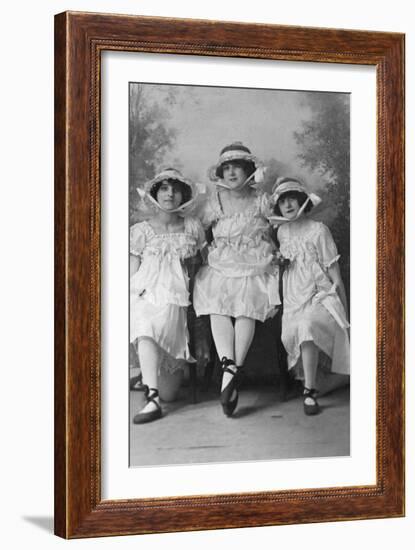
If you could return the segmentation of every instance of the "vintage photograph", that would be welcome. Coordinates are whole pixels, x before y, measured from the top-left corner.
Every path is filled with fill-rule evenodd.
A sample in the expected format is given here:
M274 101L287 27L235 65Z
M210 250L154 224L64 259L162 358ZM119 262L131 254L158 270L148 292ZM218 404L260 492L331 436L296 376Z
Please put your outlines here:
M128 367L129 401L130 467L349 456L350 452L350 93L317 91L237 88L130 82L129 87L129 248L130 276L129 363Z

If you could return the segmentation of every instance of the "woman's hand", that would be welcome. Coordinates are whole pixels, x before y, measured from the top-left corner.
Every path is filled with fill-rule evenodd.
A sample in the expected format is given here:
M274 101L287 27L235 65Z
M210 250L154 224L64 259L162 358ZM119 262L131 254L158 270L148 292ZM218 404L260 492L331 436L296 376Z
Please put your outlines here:
M280 251L277 251L274 256L275 262L278 266L282 267L286 267L290 264L290 260L282 255Z
M348 320L349 316L348 308L347 299L345 290L341 275L339 266L337 262L333 263L328 269L328 273L331 280L337 286L337 292L339 296L345 311Z
M203 265L206 265L208 262L208 258L209 250L208 245L205 245L200 251L200 253Z

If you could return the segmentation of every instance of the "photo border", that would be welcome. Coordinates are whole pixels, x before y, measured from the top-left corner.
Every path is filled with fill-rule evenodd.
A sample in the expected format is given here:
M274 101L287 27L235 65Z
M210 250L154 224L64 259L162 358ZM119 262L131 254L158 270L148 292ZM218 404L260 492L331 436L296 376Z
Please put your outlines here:
M55 534L65 538L169 532L402 516L404 512L404 38L403 34L119 15L65 12L55 16ZM204 496L107 500L101 500L101 190L100 163L101 127L101 52L106 50L183 54L368 65L376 66L377 75L377 269L376 476L376 485L291 490Z

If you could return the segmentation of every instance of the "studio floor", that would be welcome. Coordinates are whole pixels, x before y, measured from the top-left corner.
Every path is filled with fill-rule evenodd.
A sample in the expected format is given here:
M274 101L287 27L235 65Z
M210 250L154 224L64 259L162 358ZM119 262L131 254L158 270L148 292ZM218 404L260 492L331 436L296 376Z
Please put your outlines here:
M197 403L191 404L189 388L182 388L178 400L171 403L163 403L163 418L145 425L134 425L131 420L144 404L143 392L130 391L130 467L140 466L268 460L315 457L348 456L350 448L350 413L349 388L345 387L331 392L319 398L321 412L315 416L304 416L302 400L299 396L283 401L279 400L277 388L270 385L250 387L241 390L237 409L231 419L224 416L219 401L218 388L212 388L204 392L198 390Z

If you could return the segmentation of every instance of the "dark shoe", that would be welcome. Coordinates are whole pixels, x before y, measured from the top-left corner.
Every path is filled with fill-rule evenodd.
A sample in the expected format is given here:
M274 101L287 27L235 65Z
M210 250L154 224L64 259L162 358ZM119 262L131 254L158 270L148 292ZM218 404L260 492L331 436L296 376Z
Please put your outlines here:
M130 380L129 385L130 390L135 391L144 391L146 386L143 383L141 373L140 375L132 377Z
M222 367L223 372L226 372L232 375L233 377L221 393L221 402L224 414L228 417L232 415L236 408L238 401L239 396L238 389L242 367L236 367L236 371L228 368L231 365L235 365L235 362L224 357L223 357L221 361ZM236 396L231 402L231 397L235 390L236 392Z
M149 388L148 386L144 386L144 395L146 399L146 405L150 402L154 403L157 407L153 411L147 412L139 412L133 419L133 424L142 424L150 422L158 419L162 417L162 412L161 408L159 404L155 399L159 394L157 389L153 388Z
M320 411L320 407L317 401L315 395L316 397L317 392L315 389L311 389L304 387L303 398L304 398L304 413L307 415L315 415L319 413ZM307 404L305 401L308 397L310 399L314 402L311 404Z

